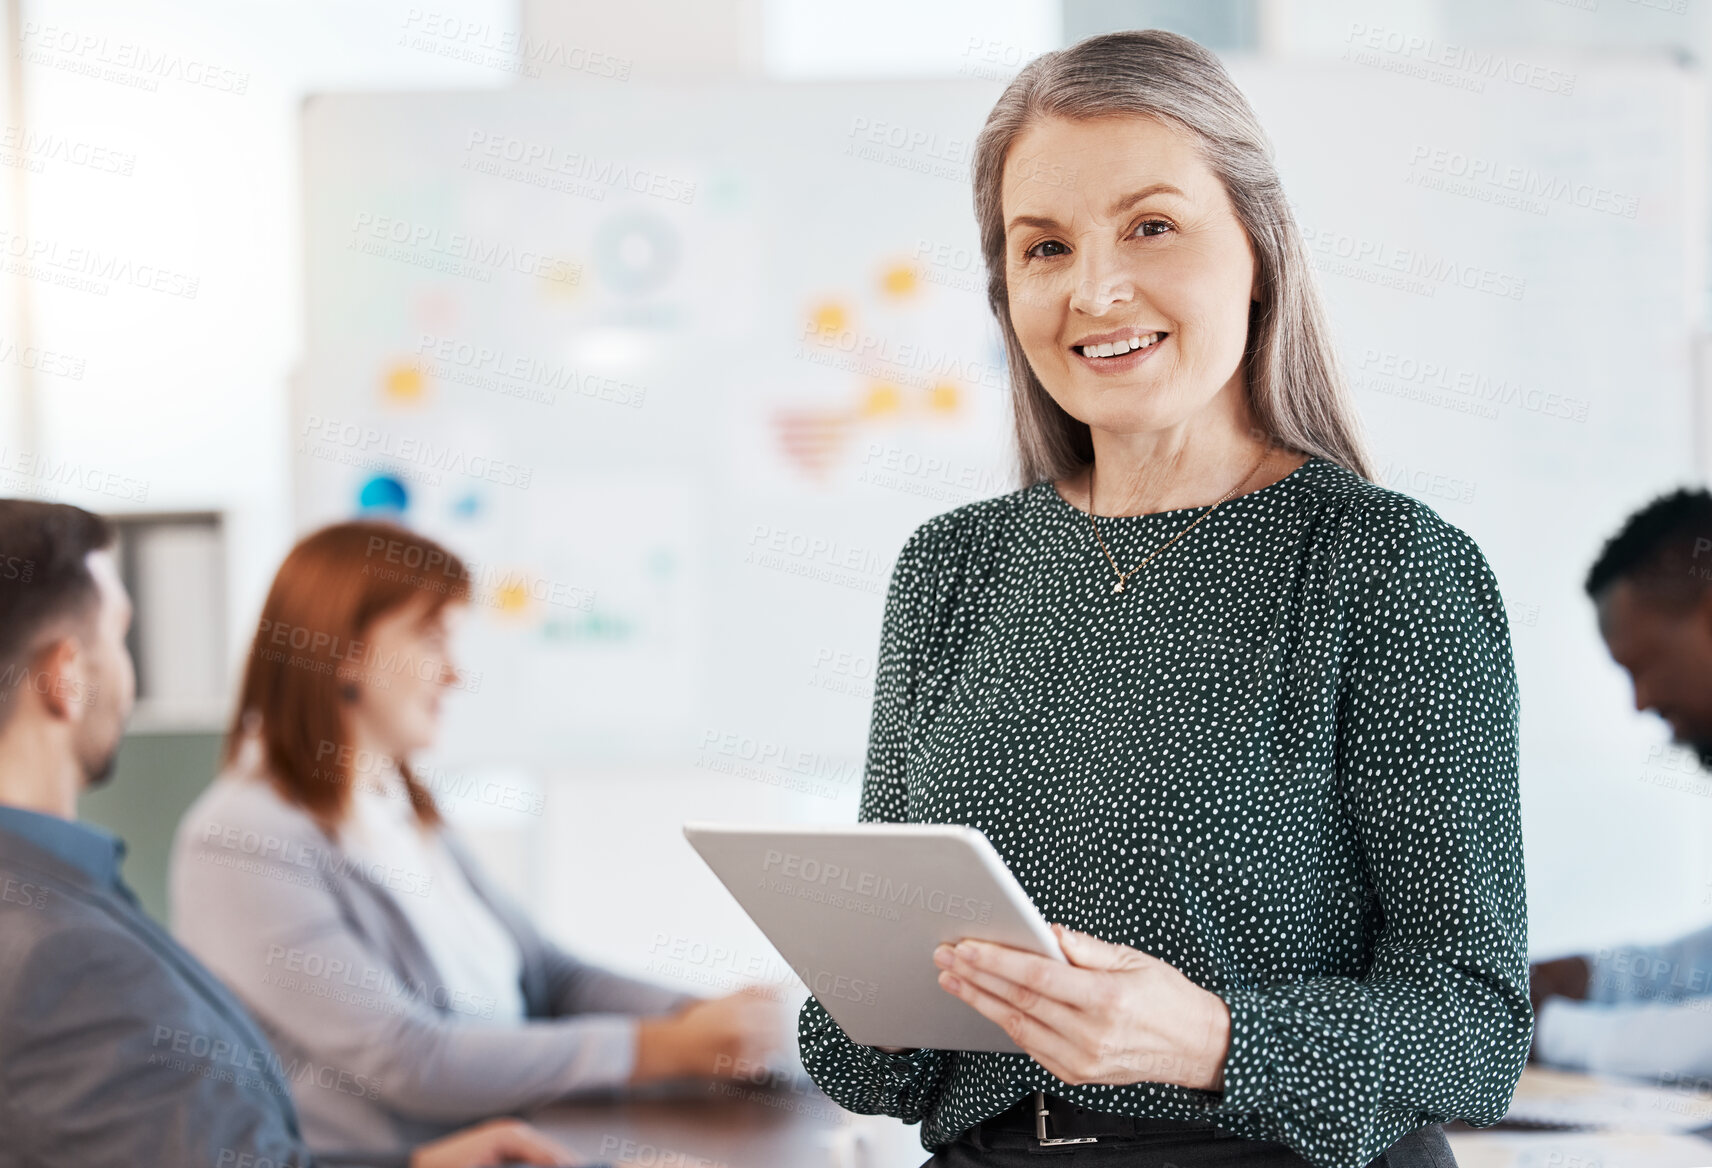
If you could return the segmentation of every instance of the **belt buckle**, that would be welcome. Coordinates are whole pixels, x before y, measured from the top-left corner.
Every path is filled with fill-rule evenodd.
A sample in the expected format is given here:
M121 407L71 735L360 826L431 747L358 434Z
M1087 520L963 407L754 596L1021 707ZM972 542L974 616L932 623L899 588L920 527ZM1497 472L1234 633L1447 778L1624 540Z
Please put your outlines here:
M1034 1091L1035 1113L1035 1133L1039 1147L1079 1144L1089 1144L1098 1142L1098 1138L1090 1136L1082 1137L1048 1137L1047 1132L1047 1119L1049 1112L1044 1092L1038 1089Z

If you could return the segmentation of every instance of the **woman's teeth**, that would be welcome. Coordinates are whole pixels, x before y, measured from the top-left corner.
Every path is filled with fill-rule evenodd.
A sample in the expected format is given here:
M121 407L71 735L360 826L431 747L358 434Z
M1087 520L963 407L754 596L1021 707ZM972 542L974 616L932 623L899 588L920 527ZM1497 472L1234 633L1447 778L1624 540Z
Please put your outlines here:
M1148 334L1135 336L1128 339L1091 346L1078 347L1077 351L1086 357L1109 357L1121 355L1134 350L1151 346L1164 338L1166 334L1161 331Z

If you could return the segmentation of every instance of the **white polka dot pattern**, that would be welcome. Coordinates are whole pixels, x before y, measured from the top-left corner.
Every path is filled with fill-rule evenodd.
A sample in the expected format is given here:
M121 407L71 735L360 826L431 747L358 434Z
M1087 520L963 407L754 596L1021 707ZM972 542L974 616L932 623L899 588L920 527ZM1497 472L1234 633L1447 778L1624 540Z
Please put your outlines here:
M923 1121L922 1146L931 1150L1039 1087L1091 1109L1160 1118L1207 1119L1248 1138L1284 1141L1320 1168L1360 1168L1412 1129L1453 1118L1488 1127L1506 1111L1530 1044L1525 902L1517 774L1519 705L1505 609L1492 571L1473 540L1426 505L1318 457L1281 479L1231 501L1131 578L1122 593L1085 517L1048 482L955 509L923 524L899 553L885 607L860 820L969 823L985 832L1047 919L1157 955L1230 1004L1233 1029L1222 1094L1166 1084L1067 1085L1024 1055L930 1050L890 1055L852 1042L811 996L798 1019L804 1066L831 1098L853 1111ZM1119 565L1131 567L1205 509L1102 519L1100 530Z

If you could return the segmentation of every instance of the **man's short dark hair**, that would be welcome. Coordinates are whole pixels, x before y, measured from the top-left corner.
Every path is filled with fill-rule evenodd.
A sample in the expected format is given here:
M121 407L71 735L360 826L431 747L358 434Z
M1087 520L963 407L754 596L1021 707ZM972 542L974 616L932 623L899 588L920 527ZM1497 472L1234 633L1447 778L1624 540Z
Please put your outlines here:
M98 588L85 560L90 552L111 547L115 541L115 526L106 518L72 505L22 499L0 499L0 668L18 667L44 628L68 616L81 615L95 603Z
M1589 572L1585 585L1586 594L1596 599L1618 580L1627 580L1648 602L1675 616L1699 602L1712 582L1712 495L1704 489L1681 489L1656 499L1629 517L1622 529L1608 541Z

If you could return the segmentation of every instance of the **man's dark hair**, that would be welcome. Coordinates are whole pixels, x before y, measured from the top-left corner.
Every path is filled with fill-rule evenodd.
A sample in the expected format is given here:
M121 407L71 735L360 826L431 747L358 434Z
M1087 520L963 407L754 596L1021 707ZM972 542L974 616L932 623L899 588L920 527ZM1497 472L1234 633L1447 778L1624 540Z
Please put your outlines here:
M110 520L72 505L21 499L0 499L0 668L16 669L43 629L69 615L79 615L95 603L97 585L85 562L88 553L113 546L116 532Z
M1681 489L1660 497L1629 517L1622 529L1608 541L1589 572L1585 585L1586 593L1597 600L1610 585L1625 579L1652 604L1678 616L1700 600L1712 583L1712 495L1704 489Z

